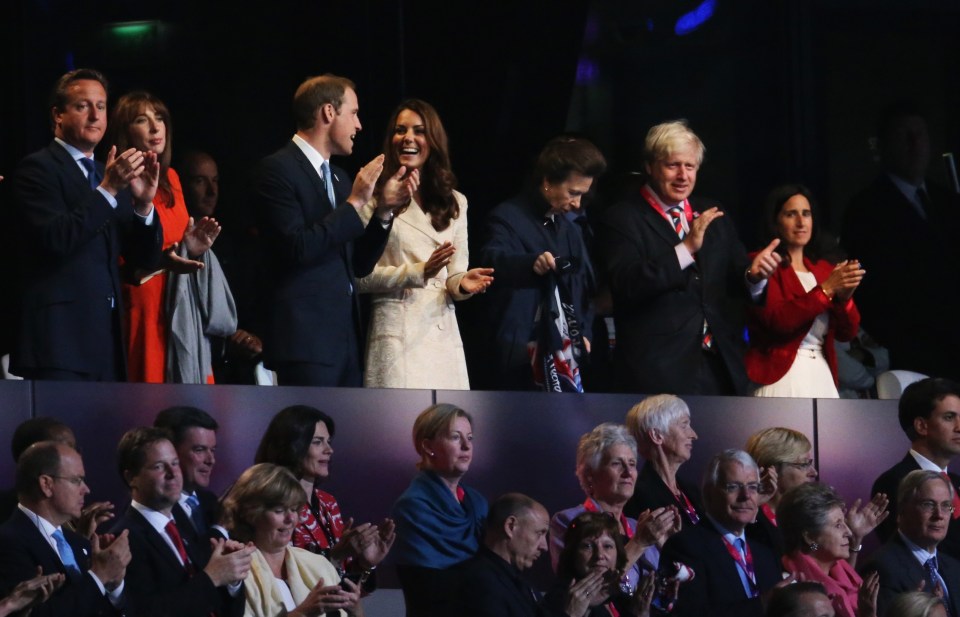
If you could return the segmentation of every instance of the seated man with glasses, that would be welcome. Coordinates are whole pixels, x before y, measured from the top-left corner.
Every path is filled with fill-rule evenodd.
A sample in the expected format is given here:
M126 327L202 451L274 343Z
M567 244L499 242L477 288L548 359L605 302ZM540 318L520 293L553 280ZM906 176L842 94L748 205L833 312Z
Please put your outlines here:
M660 563L662 568L675 562L685 563L697 574L694 579L680 586L679 597L673 612L677 617L728 616L747 617L764 615L760 598L781 581L781 569L772 550L763 544L749 540L745 533L746 525L757 518L760 486L759 469L747 452L730 449L716 455L707 466L702 488L706 517L697 525L688 526L667 541L661 553Z
M923 582L923 590L937 594L942 590L942 598L951 615L960 615L960 561L938 550L938 546L948 535L949 523L954 513L954 491L948 478L936 471L914 470L903 479L898 487L897 520L897 531L874 555L863 567L863 573L877 571L879 575L878 615L883 615L895 596L901 593L918 590Z

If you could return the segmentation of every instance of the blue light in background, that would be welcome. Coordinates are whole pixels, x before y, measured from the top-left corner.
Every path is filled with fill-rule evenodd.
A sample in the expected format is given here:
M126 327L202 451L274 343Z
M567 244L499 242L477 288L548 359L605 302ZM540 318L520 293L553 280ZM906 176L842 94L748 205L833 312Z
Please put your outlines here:
M675 33L679 36L683 36L692 32L697 29L707 21L713 17L716 5L716 0L705 0L693 10L681 16L677 21L675 27Z

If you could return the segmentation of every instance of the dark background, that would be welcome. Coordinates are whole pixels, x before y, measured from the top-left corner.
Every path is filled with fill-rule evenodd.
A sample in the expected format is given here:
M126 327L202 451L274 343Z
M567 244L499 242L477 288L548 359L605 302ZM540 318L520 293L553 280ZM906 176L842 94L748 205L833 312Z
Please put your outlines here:
M530 161L546 139L567 129L594 137L613 167L600 186L608 196L626 171L637 170L643 135L652 123L687 117L709 149L696 192L720 199L735 216L748 249L756 246L756 209L770 187L787 179L807 182L821 199L828 227L837 228L842 205L875 174L869 142L877 109L894 98L915 97L929 115L934 151L932 177L943 177L939 153L956 147L960 127L952 112L960 102L960 84L956 78L960 2L953 0L624 0L531 2L321 1L274 0L248 5L201 0L70 2L63 0L16 0L5 3L0 29L5 82L0 102L0 174L9 175L20 158L50 141L47 98L51 84L68 69L89 66L102 70L112 82L111 99L135 88L147 88L166 101L173 115L175 156L190 146L210 150L221 164L222 218L228 224L243 212L250 168L293 134L289 105L296 86L307 76L333 71L357 81L363 127L353 157L338 162L352 171L379 152L388 113L405 96L420 96L436 105L450 133L453 163L475 219L516 191ZM686 34L677 31L697 13L708 18ZM127 36L118 35L116 25L137 22Z

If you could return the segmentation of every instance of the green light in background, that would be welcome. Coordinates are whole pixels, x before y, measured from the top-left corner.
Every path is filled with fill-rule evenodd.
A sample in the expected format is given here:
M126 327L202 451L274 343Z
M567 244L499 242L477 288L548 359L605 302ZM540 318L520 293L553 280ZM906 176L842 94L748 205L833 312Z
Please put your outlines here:
M159 22L155 21L138 21L134 22L124 22L112 24L108 26L109 33L114 36L120 39L137 39L155 33L158 28Z

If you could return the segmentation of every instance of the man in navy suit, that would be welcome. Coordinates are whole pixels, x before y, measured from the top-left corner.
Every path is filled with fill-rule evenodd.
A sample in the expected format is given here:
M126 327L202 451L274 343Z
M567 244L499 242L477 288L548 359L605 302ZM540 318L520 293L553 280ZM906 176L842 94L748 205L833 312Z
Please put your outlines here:
M953 500L954 489L947 478L935 471L913 470L901 481L898 492L897 517L897 531L871 558L862 570L862 574L879 571L878 615L884 616L890 603L899 593L917 590L923 581L925 590L932 592L938 586L942 588L944 601L950 609L950 615L960 615L960 561L938 550L938 545L948 536L949 522L954 511Z
M911 471L923 469L947 475L955 491L960 483L960 477L948 471L947 467L953 459L960 455L960 384L952 380L940 378L927 378L909 385L904 391L899 402L898 414L901 427L911 441L910 450L902 460L879 476L873 484L871 494L886 493L892 505L898 503L898 487L902 479ZM960 508L949 517L950 532L940 547L943 552L960 560ZM896 532L896 517L891 515L876 530L881 540L888 541Z
M163 235L152 205L159 177L159 163L155 154L131 149L119 154L111 147L105 166L93 160L93 151L105 133L107 120L107 83L98 71L80 68L61 77L54 90L50 109L55 142L21 161L14 178L15 201L13 221L18 230L19 286L20 306L17 338L11 360L11 371L26 378L97 381L124 381L126 372L120 328L121 301L119 263L121 255L129 267L151 269L158 266Z
M383 167L383 154L361 168L352 185L344 170L330 164L331 155L347 156L352 153L355 136L361 129L358 101L353 81L330 74L308 79L297 90L293 103L297 132L288 144L261 162L257 175L256 207L268 259L269 283L273 287L267 298L267 322L263 338L264 365L276 371L280 385L361 386L361 335L355 279L371 272L385 247L395 208L408 202L420 177L416 170L403 180L406 169L402 166L395 176L377 186ZM358 211L373 198L376 188L378 205L375 215L365 227Z
M182 481L177 454L165 430L154 428L138 428L127 432L118 445L118 466L126 484L130 487L132 502L115 527L117 533L128 531L132 557L127 572L127 594L132 613L143 617L175 615L186 617L201 617L234 615L243 613L242 583L249 571L253 547L222 539L211 541L204 538L192 543L189 520L174 513L182 488Z
M691 199L706 147L684 121L672 121L652 127L647 134L644 150L647 185L606 211L599 234L613 297L617 344L615 352L620 388L630 392L720 395L746 394L748 382L743 363L743 303L761 296L768 278L781 259L774 251L777 239L750 261L731 221L715 202Z
M39 567L44 574L63 573L66 578L64 585L46 602L33 609L32 615L49 616L69 615L84 616L118 614L124 605L124 579L131 556L127 532L114 537L91 538L93 543L66 527L65 523L80 516L85 496L90 492L85 480L83 463L78 452L66 444L52 441L42 441L31 446L19 457L16 478L19 506L0 528L0 598L10 592L17 583L34 577Z

